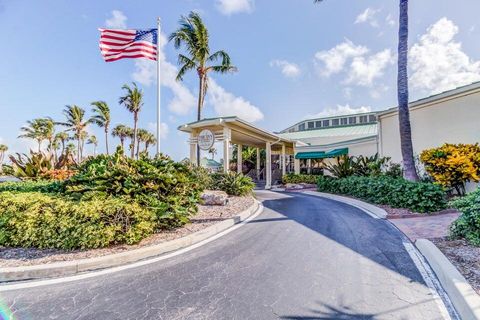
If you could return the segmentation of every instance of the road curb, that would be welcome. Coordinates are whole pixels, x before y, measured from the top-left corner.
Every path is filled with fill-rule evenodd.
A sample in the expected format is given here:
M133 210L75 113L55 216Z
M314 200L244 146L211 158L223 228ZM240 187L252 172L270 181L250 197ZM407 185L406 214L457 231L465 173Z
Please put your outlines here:
M254 204L234 217L230 218L206 228L181 238L150 246L119 253L99 257L47 264L16 267L8 267L0 268L0 283L29 280L34 280L52 278L70 276L86 272L115 267L151 258L189 247L216 235L244 221L252 215L258 210L263 208L258 201L254 198Z
M441 251L430 241L426 239L418 239L415 243L417 248L425 258L434 271L442 286L447 293L461 319L467 320L480 319L480 297L474 290L467 281Z
M321 197L341 202L353 206L362 210L375 218L386 219L387 215L386 211L376 206L357 199L353 199L348 197L332 194L315 191L305 191L301 193Z

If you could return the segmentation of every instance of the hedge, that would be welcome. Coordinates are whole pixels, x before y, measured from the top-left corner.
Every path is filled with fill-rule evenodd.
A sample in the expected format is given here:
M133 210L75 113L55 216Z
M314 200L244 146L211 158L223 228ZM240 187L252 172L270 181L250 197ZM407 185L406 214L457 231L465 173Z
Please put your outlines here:
M477 190L468 194L464 197L458 199L451 202L451 205L462 213L460 217L455 221L454 221L450 227L450 233L453 238L464 238L472 244L476 246L480 246L480 187Z
M19 247L54 248L67 250L106 247L113 244L134 244L154 232L156 225L156 217L155 213L126 198L100 197L93 197L88 200L78 201L55 195L36 192L24 193L2 192L0 196L0 246L11 247Z
M312 184L316 184L318 176L318 175L298 174L289 173L289 174L284 175L282 178L282 183L285 184L289 183L293 184L304 183Z
M318 191L330 193L334 193L352 196L375 204L389 205L394 208L403 208L408 209L414 212L425 213L438 211L446 208L446 202L445 193L441 186L435 184L420 182L412 182L399 178L394 178L385 176L377 177L364 177L352 176L345 178L319 177L317 183Z

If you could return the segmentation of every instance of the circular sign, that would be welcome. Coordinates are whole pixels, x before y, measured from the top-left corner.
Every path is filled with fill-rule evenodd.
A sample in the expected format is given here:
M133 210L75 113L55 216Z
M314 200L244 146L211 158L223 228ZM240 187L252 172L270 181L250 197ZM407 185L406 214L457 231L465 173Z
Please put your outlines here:
M213 146L215 141L215 137L214 133L211 130L205 129L199 133L198 138L198 145L200 149L205 150L210 150Z

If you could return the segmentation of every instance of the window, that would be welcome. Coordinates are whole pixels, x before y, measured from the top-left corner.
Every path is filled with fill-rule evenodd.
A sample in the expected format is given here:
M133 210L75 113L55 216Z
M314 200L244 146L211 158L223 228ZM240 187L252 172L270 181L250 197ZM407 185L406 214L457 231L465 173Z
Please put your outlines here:
M340 121L341 121L341 125L347 125L347 123L348 119L346 118L341 118Z
M300 128L297 130L301 131L304 131L305 129L305 123L301 123L303 124L300 124L298 128Z
M318 128L322 127L321 126L321 121L316 121L315 123L315 127Z
M332 126L338 126L339 124L339 119L338 118L336 119L332 119Z
M356 117L349 117L349 124L356 124Z
M374 115L369 115L369 122L376 122L376 116Z
M308 125L308 129L313 129L314 127L314 122L308 122L307 125Z
M331 121L327 120L323 120L323 127L327 127L331 124L328 123Z
M360 123L367 123L368 118L367 115L362 116L358 117L360 118Z

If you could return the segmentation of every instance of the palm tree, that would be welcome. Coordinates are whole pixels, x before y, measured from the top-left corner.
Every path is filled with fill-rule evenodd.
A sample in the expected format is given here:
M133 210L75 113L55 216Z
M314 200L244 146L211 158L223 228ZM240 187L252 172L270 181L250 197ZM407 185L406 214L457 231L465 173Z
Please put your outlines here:
M67 127L67 131L74 131L74 136L77 140L77 162L80 163L82 156L83 142L86 137L85 132L86 127L93 121L90 119L85 119L85 110L79 106L73 105L67 105L63 112L66 118L66 122L60 123L59 124Z
M208 74L211 72L224 73L236 71L236 67L231 64L230 56L224 51L220 50L210 55L209 38L208 30L198 13L192 12L186 17L182 16L179 22L180 27L169 36L169 41L173 41L176 49L180 49L183 45L188 55L178 54L178 62L180 68L176 77L176 81L181 81L186 73L191 70L195 70L199 78L199 88L197 108L197 121L200 121L202 117L202 111L204 100L208 87ZM200 157L200 150L197 146L197 165L199 165ZM215 63L220 60L220 65Z
M109 154L108 136L111 119L110 109L106 102L102 101L96 101L91 103L93 107L92 111L94 115L91 120L99 127L104 128L105 140L106 153Z
M137 136L137 146L136 144L137 152L137 159L138 157L138 152L140 149L140 143L146 143L147 140L150 133L147 130L143 129L138 129Z
M49 118L37 118L27 122L27 126L21 127L21 132L24 132L17 137L22 138L29 138L37 141L38 145L38 152L42 151L41 150L41 145L44 140L49 140L49 150L51 147L52 139L54 132L54 122Z
M126 84L121 88L126 91L125 95L119 98L119 103L124 105L128 111L132 113L134 118L133 137L132 142L131 157L134 158L135 154L135 144L137 136L137 131L138 115L143 105L143 94L142 90L138 89L137 85L133 81L133 87L131 87ZM136 154L138 158L138 149Z
M118 137L120 140L120 144L121 142L122 149L124 149L124 143L126 138L129 137L131 130L132 129L122 124L120 124L113 128L112 132L112 136L114 137Z
M0 174L4 173L3 172L3 162L5 158L6 153L8 150L8 146L4 144L0 144Z
M409 100L408 75L407 71L408 61L408 0L400 0L399 29L398 56L397 89L399 124L402 157L403 159L404 178L411 181L418 181L419 179L415 165L413 150L413 146L411 134L411 128L409 110L408 104ZM322 0L314 0L315 4L324 1Z
M60 132L56 134L55 139L56 141L61 143L62 148L61 154L62 156L65 152L65 146L66 141L70 140L70 137L67 132Z
M210 153L212 157L212 161L217 153L217 151L215 147L213 147L209 149L208 152L209 153Z
M93 146L93 155L95 158L96 154L96 150L98 145L98 141L95 135L90 135L90 136L87 141L87 144L92 144Z
M150 145L155 145L157 143L157 139L156 139L155 135L149 132L145 140L144 139L145 145L145 152L149 153L148 152L148 149Z

